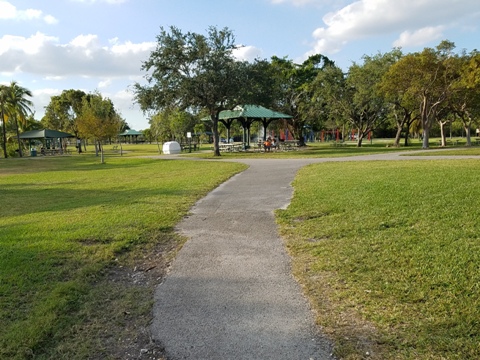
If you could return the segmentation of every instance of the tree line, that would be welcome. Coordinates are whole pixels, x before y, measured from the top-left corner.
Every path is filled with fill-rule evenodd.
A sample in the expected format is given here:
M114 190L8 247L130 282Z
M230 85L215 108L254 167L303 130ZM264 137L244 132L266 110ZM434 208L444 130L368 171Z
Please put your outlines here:
M326 56L320 54L312 55L300 65L287 58L273 57L269 60L259 59L249 62L235 59L234 52L238 47L231 29L210 27L206 35L182 31L174 26L167 30L163 28L157 38L157 47L143 64L146 84L135 83L135 100L150 117L149 137L175 133L180 124L191 124L192 118L186 114L211 117L215 155L219 155L219 115L221 111L233 109L237 105L256 104L293 116L287 123L291 133L303 144L305 129L347 128L354 129L357 135L357 146L361 146L367 135L388 123L396 127L395 146L399 146L403 134L407 145L411 131L421 135L424 148L428 148L431 127L437 123L441 131L442 145L446 142L445 126L460 121L467 137L467 145L471 145L471 129L479 124L480 97L480 54L476 51L455 53L455 43L445 40L435 48L426 48L420 52L405 54L398 47L387 53L363 57L361 62L354 62L345 72Z
M227 28L210 27L205 35L189 32L185 33L175 27L167 29L161 28L156 47L142 66L146 83L134 83L134 100L149 117L150 128L145 131L146 138L166 140L199 128L200 118L210 117L215 155L219 156L219 113L239 105L256 104L290 115L288 125L290 133L303 144L305 130L340 129L353 129L357 135L357 147L373 131L389 125L396 128L394 145L399 147L402 133L407 146L411 132L421 135L424 148L428 148L431 128L436 124L440 130L442 145L446 144L446 125L461 124L467 139L467 145L471 145L471 130L479 127L480 97L480 53L476 50L455 52L455 43L445 40L434 48L426 48L419 52L404 54L398 47L386 53L367 55L344 71L326 56L320 54L312 55L299 64L286 57L275 56L270 59L256 59L251 62L236 59L234 55L238 47L233 32ZM66 90L57 96L52 96L40 123L36 122L31 111L31 92L14 81L9 85L0 85L0 119L2 123L2 148L5 158L16 151L23 156L19 133L37 127L53 128L74 134L78 138L92 138L103 156L103 143L129 127L110 99L104 97L98 92L87 94L80 90Z

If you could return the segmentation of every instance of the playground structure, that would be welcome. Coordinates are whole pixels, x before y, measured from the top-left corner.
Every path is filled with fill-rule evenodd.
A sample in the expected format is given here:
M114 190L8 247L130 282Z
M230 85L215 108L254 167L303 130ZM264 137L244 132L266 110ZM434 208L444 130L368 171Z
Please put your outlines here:
M322 130L319 135L319 141L322 142L335 141L337 142L349 140L350 141L354 141L358 139L358 132L356 129L352 129L349 131L345 133L348 134L346 140L343 134L343 132L339 129L337 128L333 130ZM368 132L367 139L371 141L372 131Z

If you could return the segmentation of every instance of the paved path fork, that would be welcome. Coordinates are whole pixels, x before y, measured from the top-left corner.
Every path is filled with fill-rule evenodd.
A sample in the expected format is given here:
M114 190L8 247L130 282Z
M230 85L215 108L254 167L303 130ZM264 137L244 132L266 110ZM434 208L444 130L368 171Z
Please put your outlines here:
M308 164L316 162L342 161L435 159L427 156L402 157L397 154L380 154L334 159L253 159L237 160L249 164L249 168L218 187L194 206L191 214L178 225L178 231L190 238L179 253L165 281L158 287L155 295L154 318L152 333L155 340L165 347L169 359L236 359L289 359L330 359L331 346L318 332L314 324L314 316L290 272L290 262L278 233L272 210L284 207L289 203L292 193L291 183L298 169Z

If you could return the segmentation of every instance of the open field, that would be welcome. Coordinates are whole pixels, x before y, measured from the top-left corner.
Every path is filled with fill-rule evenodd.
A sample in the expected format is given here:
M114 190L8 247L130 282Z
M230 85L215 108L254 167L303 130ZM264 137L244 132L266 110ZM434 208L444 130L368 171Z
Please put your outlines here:
M150 322L153 289L164 275L169 263L184 241L173 232L174 227L195 201L244 167L222 162L175 161L134 157L158 155L157 145L126 145L122 157L113 146L105 145L107 164L101 165L91 152L79 155L0 160L0 335L0 358L27 359L91 359L122 358L127 352L136 357L142 348L159 357L162 349L150 349L146 328ZM337 353L347 359L479 359L480 325L479 210L475 192L478 181L478 160L419 162L414 160L398 162L332 163L310 166L302 170L294 184L295 196L288 210L278 212L277 217L294 263L294 271L317 310L321 326L337 342ZM353 143L337 149L327 144L315 143L300 151L283 153L225 154L222 159L242 157L331 157L404 150L387 147L379 140L358 150ZM464 148L460 147L448 154L480 154L480 147ZM209 145L204 153L190 154L210 158ZM439 153L433 147L427 154Z
M421 162L413 160L408 162L333 163L310 166L301 170L294 184L295 195L288 209L277 211L277 217L289 250L293 258L295 275L299 278L318 313L318 323L336 340L338 356L348 359L480 359L480 229L477 187L478 181L478 160L447 161L436 160Z
M124 358L131 345L147 347L149 340L143 330L150 321L153 286L160 281L169 262L184 241L173 233L173 226L186 214L193 203L233 174L245 167L240 164L198 162L119 158L109 158L107 164L100 165L97 158L88 155L80 155L0 160L0 275L0 359L88 359ZM138 356L140 349L132 349L132 355Z
M268 153L262 152L256 152L252 150L245 152L222 152L222 159L235 158L295 158L318 157L337 157L363 155L403 151L407 152L421 149L421 143L417 140L412 140L411 145L407 147L401 146L398 148L391 147L392 139L374 139L371 143L366 140L361 148L356 148L356 142L350 141L346 142L345 146L337 147L332 146L333 142L320 142L308 143L306 147L301 148L297 151L273 151ZM122 144L123 153L122 157L147 156L161 155L161 144L159 152L159 146L155 144ZM200 151L182 152L182 157L193 157L207 159L217 159L213 155L212 144L204 144L200 146ZM448 145L447 148L452 149L452 154L480 155L480 146L474 146L466 149L464 140L459 140L458 146ZM117 145L105 145L104 149L107 157L120 157L120 147ZM432 139L431 144L431 148L424 154L429 154L436 155L435 150L440 149L445 150L437 145L439 139ZM92 151L91 146L88 151Z

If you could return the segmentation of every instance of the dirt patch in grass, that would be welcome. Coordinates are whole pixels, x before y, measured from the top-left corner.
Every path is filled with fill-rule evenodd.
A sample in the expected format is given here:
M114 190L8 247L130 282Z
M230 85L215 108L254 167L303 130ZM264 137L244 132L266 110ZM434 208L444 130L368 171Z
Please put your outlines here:
M171 239L158 242L156 245L148 245L131 253L122 255L95 280L93 287L79 314L81 321L64 336L65 341L57 345L52 358L84 359L86 358L95 360L114 359L131 360L135 359L148 360L166 360L163 347L152 340L150 329L153 314L152 309L154 301L154 290L163 280L175 255L182 245L184 241L173 234Z

